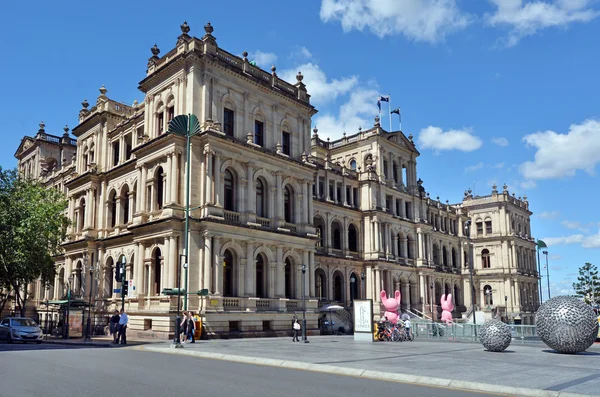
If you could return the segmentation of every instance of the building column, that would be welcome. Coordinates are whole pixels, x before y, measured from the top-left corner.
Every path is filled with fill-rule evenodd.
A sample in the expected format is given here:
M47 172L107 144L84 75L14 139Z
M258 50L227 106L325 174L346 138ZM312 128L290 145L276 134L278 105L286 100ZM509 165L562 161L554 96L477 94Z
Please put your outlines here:
M306 181L307 188L308 194L306 197L307 203L308 212L307 213L307 224L313 224L313 216L314 212L313 207L313 198L311 185L311 181Z
M176 248L175 237L166 237L165 240L167 243L168 249L166 257L168 257L167 264L167 288L176 288L176 275L178 267L177 266L177 252Z
M201 289L208 289L210 294L214 293L214 289L211 280L212 282L212 235L205 231L203 235L204 239L204 260L203 277L203 281Z
M314 296L315 290L315 268L314 251L310 251L309 254L309 263L307 267L308 276L307 277L307 281L308 289L309 289L307 297L310 296Z
M392 255L395 257L400 257L398 250L398 236L396 235L395 234L392 238Z
M278 245L276 248L276 258L275 269L276 273L275 296L280 298L285 296L285 287L286 283L285 276L285 265L283 261L283 247ZM290 271L290 275L292 278L295 271L293 267Z
M247 200L246 213L256 213L256 197L254 183L254 165L252 162L248 162L246 166L247 168L247 181L246 192ZM268 188L266 185L263 194L268 195Z
M256 275L256 271L255 267L256 261L254 255L254 245L253 241L247 241L246 246L246 286L245 291L248 296L255 296L256 294L255 288L256 284L255 279Z
M304 277L304 294L307 299L310 295L310 291L309 284L310 273L309 269L310 269L309 263L310 259L309 258L310 255L309 251L305 250L303 252L303 261L302 265L305 265L306 270L306 274L304 276L301 271L300 273L300 277ZM297 297L301 299L302 296Z
M213 160L212 151L207 148L204 153L205 153L206 157L205 159L206 167L205 179L206 181L204 185L206 195L205 200L205 204L214 204L213 197Z
M214 153L214 168L213 170L214 188L215 206L219 207L223 207L223 194L221 184L221 179L222 175L220 169L221 171L221 157L219 153Z
M365 278L364 282L366 283L365 287L366 295L365 299L373 299L374 293L374 277L373 270L371 266L366 266L365 271Z
M425 280L424 276L422 272L419 272L419 292L421 308L420 309L423 313L425 312L425 308L426 302L427 292L425 284Z
M303 196L302 205L302 217L300 222L298 219L297 223L308 224L309 224L309 206L308 204L310 200L309 194L308 183L309 182L301 180L300 182L302 186L302 198Z
M178 203L179 201L178 197L179 183L179 156L177 152L172 153L171 172L171 184L170 203Z
M223 265L222 267L223 258L220 254L221 241L220 237L213 237L214 248L213 251L213 261L212 265L214 269L214 285L215 295L221 295L223 290Z
M284 219L283 197L282 174L281 172L276 172L276 195L277 211L276 218L280 220Z
M418 259L425 259L424 256L424 252L423 233L419 230L417 231L418 249Z
M374 300L378 302L380 301L380 295L382 287L381 272L382 271L378 268L374 268L375 274L375 293ZM379 307L379 302L377 306L377 310Z
M269 262L268 268L267 271L269 272L267 277L268 283L268 298L275 298L275 286L276 268L277 264Z
M402 253L402 257L406 258L410 257L408 255L408 238L406 237L402 239L402 245L403 249Z

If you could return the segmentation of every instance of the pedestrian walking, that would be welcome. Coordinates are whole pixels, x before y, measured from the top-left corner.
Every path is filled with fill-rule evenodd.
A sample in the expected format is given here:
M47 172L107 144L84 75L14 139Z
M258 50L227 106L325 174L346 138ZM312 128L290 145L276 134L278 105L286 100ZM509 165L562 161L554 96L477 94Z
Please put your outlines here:
M184 343L185 343L187 339L187 328L188 316L188 312L184 310L182 320L180 324L180 338L183 344Z
M128 316L124 311L124 309L121 309L120 313L119 326L118 333L119 331L117 342L118 344L120 340L120 344L125 345L127 344L126 337L126 331L128 323Z
M293 327L293 342L299 342L298 335L298 333L301 328L300 323L299 323L297 318L294 318Z
M110 333L113 338L113 342L111 342L115 344L118 343L118 332L120 316L118 310L115 310L109 321L109 327Z
M194 339L195 329L195 323L194 319L193 312L190 311L188 314L187 329L187 339L190 340L190 343L195 343L195 337Z

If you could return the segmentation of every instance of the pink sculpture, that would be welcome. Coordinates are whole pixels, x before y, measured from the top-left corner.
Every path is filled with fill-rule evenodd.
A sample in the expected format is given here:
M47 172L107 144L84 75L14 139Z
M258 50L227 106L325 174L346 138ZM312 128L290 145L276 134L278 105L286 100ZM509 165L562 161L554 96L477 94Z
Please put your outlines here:
M454 305L452 301L452 296L453 295L450 294L446 295L442 295L441 298L441 306L443 311L442 313L441 320L445 322L448 324L453 322L452 313L454 309Z
M396 323L398 319L398 309L400 305L401 299L401 295L400 291L396 290L395 293L395 298L388 298L385 290L382 290L380 295L381 297L381 301L386 309L384 315L391 323Z

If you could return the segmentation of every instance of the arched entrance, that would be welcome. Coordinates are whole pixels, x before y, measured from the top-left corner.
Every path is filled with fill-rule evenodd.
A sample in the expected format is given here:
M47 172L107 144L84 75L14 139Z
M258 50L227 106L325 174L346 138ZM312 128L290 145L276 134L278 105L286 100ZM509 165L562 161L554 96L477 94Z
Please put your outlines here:
M267 265L267 261L265 257L262 253L259 253L256 258L256 296L260 298L267 298L268 294L268 280Z
M228 249L224 251L223 268L223 297L231 297L235 296L234 271L234 254Z
M315 295L318 299L322 300L327 298L327 279L324 270L319 268L315 270Z
M360 283L359 285L360 280L358 276L353 272L350 275L350 297L351 301L358 299L360 295L359 290L360 292Z
M153 259L153 283L151 287L151 293L155 295L160 295L161 290L162 270L162 254L160 248L156 248L154 252Z
M289 256L285 261L284 278L285 276L285 298L291 299L295 297L294 288L294 264L291 258Z
M334 272L333 277L333 300L337 302L342 302L345 300L344 297L344 279L342 274L339 270Z

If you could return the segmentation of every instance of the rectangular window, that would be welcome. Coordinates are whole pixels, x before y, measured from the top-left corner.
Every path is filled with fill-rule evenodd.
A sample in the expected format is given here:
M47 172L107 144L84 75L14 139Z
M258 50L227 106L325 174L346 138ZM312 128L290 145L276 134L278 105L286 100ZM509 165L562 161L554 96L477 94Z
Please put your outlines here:
M175 111L174 106L170 106L167 111L168 115L167 121L170 122L175 116Z
M228 136L233 137L234 135L234 111L230 109L226 108L224 108L223 125L223 132Z
M411 219L412 219L411 208L411 202L405 202L405 214L406 218Z
M128 160L131 158L132 146L132 136L130 135L126 135L124 139L125 147L125 152L126 150L125 157L126 155L125 159Z
M477 231L477 235L479 235L483 234L483 224L482 222L478 222L476 223Z
M346 186L346 200L348 204L351 204L352 197L351 193L351 189L352 190L350 186ZM353 203L352 204L353 206Z
M283 154L290 156L291 150L291 134L288 132L283 131L282 134L282 150Z
M359 192L358 188L353 188L353 206L356 208L360 207L359 206Z
M340 184L336 184L337 188L336 187L337 201L339 203L341 203L342 199L342 189Z
M116 142L114 142L112 146L113 148L113 166L117 166L119 162L120 146L118 141Z
M159 113L157 117L157 127L158 135L162 134L164 131L164 113Z
M264 123L256 120L255 123L254 144L261 146L265 145L264 144Z
M492 223L491 221L487 221L485 222L486 230L486 234L492 234Z
M325 194L324 189L324 178L320 177L319 180L319 189L320 197L318 198L323 198Z
M385 202L386 210L387 212L392 213L392 197L390 196L386 196L386 204Z
M400 200L396 200L396 216L401 216L401 202Z
M329 198L330 200L334 200L334 186L333 182L330 182L329 187Z

